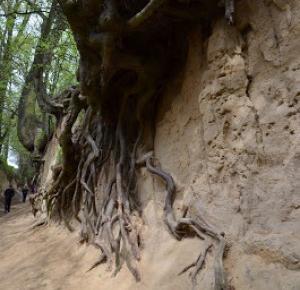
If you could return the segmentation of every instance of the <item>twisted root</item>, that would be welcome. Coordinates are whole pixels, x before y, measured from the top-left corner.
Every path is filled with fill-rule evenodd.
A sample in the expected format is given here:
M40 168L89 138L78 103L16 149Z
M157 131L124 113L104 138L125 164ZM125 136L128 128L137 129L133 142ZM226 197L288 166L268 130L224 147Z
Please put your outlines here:
M199 220L187 217L176 218L173 211L173 205L176 189L174 181L172 177L161 169L153 165L153 157L151 156L146 159L146 166L150 173L158 176L164 180L166 184L166 193L164 209L164 219L172 235L179 240L181 240L184 234L188 234L188 229L192 230L200 239L204 239L204 235L209 236L217 242L214 264L214 280L215 290L223 290L227 289L224 270L223 267L223 257L225 246L224 234L217 231L205 221L201 214ZM196 277L198 273L203 266L207 251L211 248L212 244L210 243L206 243L203 254L200 254L197 260L193 263L182 270L179 274L181 274L193 267L195 268L191 275L192 282L195 287L196 283Z

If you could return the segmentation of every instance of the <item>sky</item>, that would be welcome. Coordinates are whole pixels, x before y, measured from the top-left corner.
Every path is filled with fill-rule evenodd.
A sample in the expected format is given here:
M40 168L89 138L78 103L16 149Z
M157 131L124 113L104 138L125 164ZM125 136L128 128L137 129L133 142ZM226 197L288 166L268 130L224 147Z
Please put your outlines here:
M13 168L18 168L18 157L13 150L9 149L8 155L8 159L7 161L8 165L15 167Z

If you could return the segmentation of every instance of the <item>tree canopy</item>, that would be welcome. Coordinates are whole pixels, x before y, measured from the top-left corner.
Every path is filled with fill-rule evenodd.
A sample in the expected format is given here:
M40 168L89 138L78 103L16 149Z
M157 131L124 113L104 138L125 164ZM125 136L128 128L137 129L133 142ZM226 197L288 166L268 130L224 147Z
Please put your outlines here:
M56 120L45 109L45 104L41 100L47 97L47 101L51 103L62 90L76 83L75 73L78 65L78 55L72 34L57 2L38 0L2 0L0 4L0 155L3 163L7 163L8 159L13 159L12 163L20 167L31 167L31 153L27 149L34 151L32 147L41 133L45 139L51 137L51 127ZM33 172L23 168L28 174Z

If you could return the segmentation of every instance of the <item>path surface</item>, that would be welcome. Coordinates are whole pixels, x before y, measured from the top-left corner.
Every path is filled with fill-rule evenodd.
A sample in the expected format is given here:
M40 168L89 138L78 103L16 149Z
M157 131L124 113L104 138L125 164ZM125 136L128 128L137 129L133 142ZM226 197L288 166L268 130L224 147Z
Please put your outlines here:
M113 289L118 290L142 290L146 289L181 290L189 289L190 282L187 275L177 276L178 271L194 259L193 253L199 249L199 242L196 238L189 241L178 242L170 237L166 230L159 227L152 219L150 223L151 227L145 227L145 243L143 247L143 256L139 267L142 274L142 281L137 284L125 265L115 278L111 277L112 273L107 271L107 264L101 265L88 273L87 271L99 256L99 252L91 246L78 244L78 232L70 234L63 226L53 224L32 229L32 225L37 221L33 218L29 203L24 204L15 202L9 214L3 214L3 206L0 211L0 289L11 290L105 290Z
M61 227L53 225L32 229L31 226L35 221L32 215L29 203L14 203L9 214L4 214L1 207L0 222L0 289L23 290L34 290L47 289L51 290L80 289L97 289L96 285L100 280L98 271L85 273L89 266L94 259L94 253L92 247L79 246L76 241L76 235L69 234L66 230Z

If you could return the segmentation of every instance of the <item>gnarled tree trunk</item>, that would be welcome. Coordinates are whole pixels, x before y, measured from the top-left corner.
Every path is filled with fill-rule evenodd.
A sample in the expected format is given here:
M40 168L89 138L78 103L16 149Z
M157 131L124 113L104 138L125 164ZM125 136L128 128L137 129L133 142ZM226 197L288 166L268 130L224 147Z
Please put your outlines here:
M119 271L123 260L137 281L140 277L137 262L140 258L140 239L135 222L136 218L141 218L141 210L138 199L136 170L142 166L146 167L150 173L162 179L166 185L166 192L164 210L164 220L172 236L179 240L187 236L195 236L205 241L205 250L196 258L194 263L183 269L182 273L193 267L192 280L195 286L196 275L203 266L207 252L213 245L215 260L214 267L215 289L226 289L227 285L222 262L225 245L224 234L208 223L201 213L197 214L202 218L196 220L185 211L183 216L177 217L173 210L176 188L173 178L159 167L153 151L155 113L158 100L161 96L166 84L182 67L185 61L187 46L187 34L195 22L208 26L215 19L225 13L218 5L218 1L165 1L161 0L139 1L118 1L114 0L94 1L61 1L61 5L73 31L80 55L80 64L78 74L80 85L80 91L71 92L71 101L60 138L60 142L63 152L63 163L53 187L47 192L48 209L50 216L59 216L71 230L70 220L73 216L81 223L81 241L91 241L100 251L99 260L94 266L106 261L111 270L115 259L115 274ZM72 129L81 111L84 115L79 138L73 138ZM225 1L226 18L232 24L234 8L233 1ZM107 184L106 192L98 192L99 184Z

